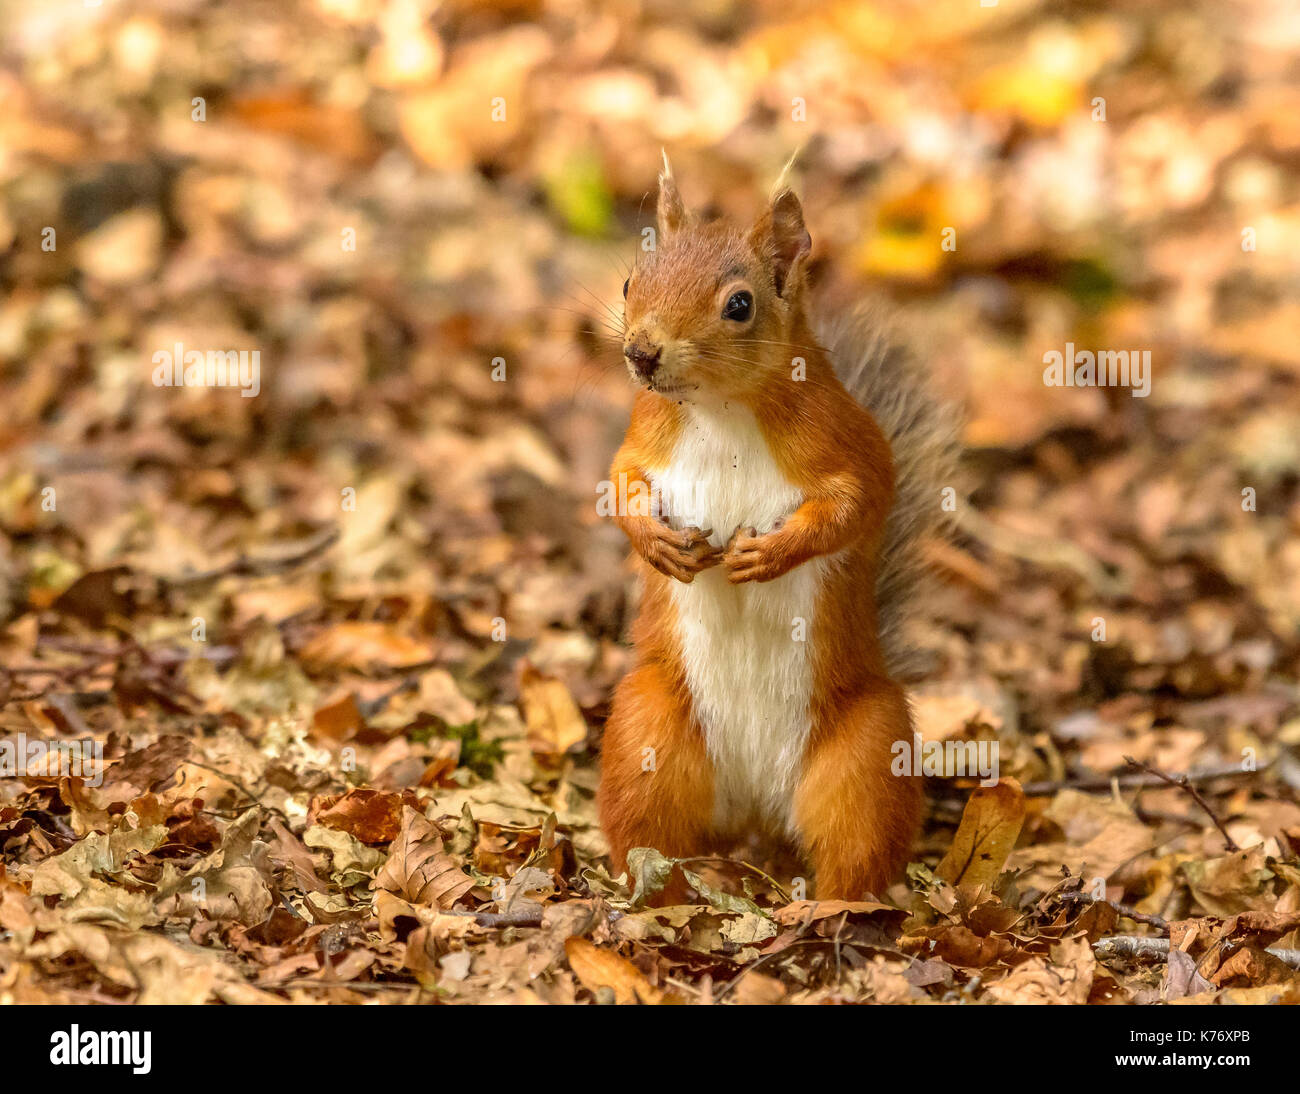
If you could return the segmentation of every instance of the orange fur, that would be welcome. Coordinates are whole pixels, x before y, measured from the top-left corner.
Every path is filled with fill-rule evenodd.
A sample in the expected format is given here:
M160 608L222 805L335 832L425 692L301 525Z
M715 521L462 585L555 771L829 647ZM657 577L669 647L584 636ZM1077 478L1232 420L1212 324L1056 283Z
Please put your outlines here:
M795 797L795 813L802 845L814 869L819 898L855 900L867 892L880 896L906 863L922 804L920 779L897 777L890 772L891 746L895 740L910 740L911 725L902 689L882 678L850 700L832 701L814 722L801 783Z
M606 729L599 810L618 870L632 846L652 846L671 857L704 854L730 834L715 830L712 762L694 710L677 637L672 582L691 582L705 569L723 565L731 583L768 582L817 557L837 556L821 584L812 634L812 688L807 739L791 811L796 839L816 873L819 897L851 899L882 891L905 861L920 809L919 781L890 774L891 744L911 740L911 723L902 689L887 676L876 632L875 580L882 529L894 495L890 445L874 420L841 385L804 316L802 266L808 243L797 201L784 191L746 234L724 224L696 225L682 206L670 176L661 179L659 250L641 262L630 281L626 307L627 344L664 349L662 364L637 396L628 433L613 462L611 476L648 485L670 462L686 421L686 402L702 399L751 412L780 474L802 494L802 502L779 529L751 535L749 529L673 528L653 515L618 515L644 576L641 611L632 631L639 664L617 689ZM754 294L755 318L742 329L719 315L720 304L738 283ZM656 770L642 770L646 747L654 749ZM803 377L792 379L793 358L803 361Z
M712 769L681 678L674 680L663 666L649 663L633 671L618 685L614 711L606 725L600 804L601 820L617 870L625 869L627 852L635 846L652 846L670 857L699 854L710 846L709 823L713 798Z

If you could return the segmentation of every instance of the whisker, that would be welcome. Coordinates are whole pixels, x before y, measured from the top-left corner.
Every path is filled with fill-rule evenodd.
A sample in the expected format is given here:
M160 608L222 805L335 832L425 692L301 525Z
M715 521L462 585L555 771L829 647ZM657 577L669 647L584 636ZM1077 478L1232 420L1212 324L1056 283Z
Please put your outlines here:
M576 280L574 283L589 296L593 304L616 322L621 324L623 317L620 311L610 304L589 288Z
M621 347L623 343L622 332L615 330L604 321L593 317L587 312L565 307L558 305L547 305L546 309L552 311L561 311L575 316L582 320L582 324L579 329L580 333L594 338L602 344L612 347Z
M825 352L819 346L778 340L764 339L730 339L728 344L737 345L769 345L802 350L809 353Z
M584 306L593 306L599 311L603 313L617 325L622 326L623 316L612 306L591 289L581 282L574 280L571 284L586 294L589 299ZM584 304L584 302L565 289L564 295L576 304Z

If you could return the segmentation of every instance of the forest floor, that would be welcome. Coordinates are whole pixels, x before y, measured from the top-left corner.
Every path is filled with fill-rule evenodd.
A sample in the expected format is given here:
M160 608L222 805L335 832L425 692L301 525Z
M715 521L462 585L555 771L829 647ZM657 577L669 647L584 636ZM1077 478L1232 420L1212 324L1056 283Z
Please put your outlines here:
M846 4L651 5L636 19L554 3L442 4L430 23L364 2L84 5L79 0L6 13L0 99L0 741L100 745L103 777L0 767L0 1000L26 1002L1300 1002L1300 183L1295 27L1263 3L1090 7L932 2L907 11ZM604 327L649 215L661 146L669 146L687 202L750 217L793 148L825 307L875 285L922 331L938 386L965 407L967 459L958 533L930 548L939 587L914 638L927 660L912 695L926 741L997 743L1002 784L937 777L909 876L872 902L813 903L772 863L690 862L698 904L646 907L666 864L649 854L632 877L612 877L593 807L602 723L629 656L625 636L635 593L621 537L594 505L633 394ZM1067 346L1152 350L1151 393L1043 385L1044 354ZM155 368L175 346L259 351L260 391L158 386ZM505 120L492 122L483 89L502 89Z

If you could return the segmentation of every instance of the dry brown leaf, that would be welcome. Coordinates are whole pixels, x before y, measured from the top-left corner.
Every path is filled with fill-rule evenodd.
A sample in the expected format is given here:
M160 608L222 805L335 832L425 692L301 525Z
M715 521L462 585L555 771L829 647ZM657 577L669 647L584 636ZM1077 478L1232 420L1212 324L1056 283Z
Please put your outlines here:
M520 700L527 729L529 746L535 753L559 755L585 742L587 735L587 727L576 702L566 685L560 680L542 674L526 662L522 670L520 685Z
M936 870L936 875L953 885L972 890L980 888L992 889L1019 835L1025 814L1024 796L1018 781L1006 776L994 786L975 790L968 801L952 845Z
M774 1005L782 1002L786 995L786 988L779 979L754 971L743 976L731 994L733 1000L738 1004L767 1005Z
M168 865L158 886L159 910L170 915L182 914L217 919L233 919L251 927L267 919L273 900L264 872L263 846L257 842L263 810L255 805L230 823L223 834L221 846L183 873Z
M305 892L323 892L327 889L318 876L310 853L300 840L278 819L272 818L269 826L275 838L269 845L268 853L272 863L291 869L296 886Z
M1038 1004L1085 1004L1089 999L1096 962L1090 946L1084 938L1063 940L1052 948L1050 958L1036 957L1019 966L1004 979L988 987L987 993L999 1002Z
M613 991L614 1001L620 1004L657 1004L665 1001L665 993L653 985L636 966L610 949L598 947L586 939L574 936L565 941L565 951L571 968L583 986L598 996L603 988Z
M375 668L394 668L425 663L433 657L434 651L431 643L413 638L383 622L343 622L331 626L318 633L298 651L298 657L305 666L314 671L345 669L360 670Z
M875 901L803 900L789 903L775 910L771 915L777 922L785 926L797 926L844 914L863 915L879 912L889 913L901 917L904 913L899 909Z
M400 836L394 841L389 857L376 877L374 887L394 893L417 905L435 905L441 908L450 908L473 887L473 881L444 850L442 840L434 827L422 814L407 806L403 812Z
M150 895L135 888L109 884L103 878L116 878L134 855L151 852L167 838L167 829L161 825L134 830L124 824L109 834L91 832L62 853L45 859L36 866L31 879L32 897L58 896L60 907L80 921L100 921L135 928L156 922L159 917Z
M1244 946L1231 954L1208 979L1216 987L1253 987L1294 982L1300 982L1300 971L1292 968L1275 956L1256 946Z
M952 965L973 968L984 968L999 962L1008 962L1015 958L1018 951L1011 939L1001 935L979 935L963 924L946 924L899 938L898 946L905 952L941 959Z
M356 700L356 695L349 691L344 693L335 699L318 707L313 713L312 722L313 733L318 737L335 742L345 740L364 727L365 721Z
M350 790L341 796L334 796L318 800L309 814L308 823L314 823L347 832L363 843L374 845L392 842L402 829L404 808L418 808L418 801L411 791L396 792L362 787Z

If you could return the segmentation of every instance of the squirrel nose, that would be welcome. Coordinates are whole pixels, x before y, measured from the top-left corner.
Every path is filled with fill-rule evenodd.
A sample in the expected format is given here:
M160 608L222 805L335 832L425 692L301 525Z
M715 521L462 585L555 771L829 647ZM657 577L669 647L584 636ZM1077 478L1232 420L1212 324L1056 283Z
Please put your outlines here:
M634 343L624 348L624 355L631 363L637 374L644 380L649 380L659 365L662 346L650 346L639 343Z

